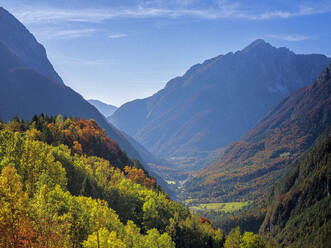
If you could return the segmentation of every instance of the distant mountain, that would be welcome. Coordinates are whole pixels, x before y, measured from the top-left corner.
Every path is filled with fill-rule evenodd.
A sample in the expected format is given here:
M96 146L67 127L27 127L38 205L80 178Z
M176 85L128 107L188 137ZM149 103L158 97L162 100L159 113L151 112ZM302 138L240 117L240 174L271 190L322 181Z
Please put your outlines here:
M54 81L63 85L63 81L54 69L47 57L46 50L35 38L26 28L26 27L21 23L12 15L6 10L0 6L0 40L20 58L25 65L34 69L45 76Z
M242 50L213 58L192 67L181 77L174 78L168 82L165 88L150 97L126 103L117 110L109 119L113 124L133 137L155 155L165 158L175 158L190 156L197 156L225 146L234 141L238 140L262 118L276 103L293 91L312 82L328 64L329 59L323 55L298 55L285 48L276 48L262 40L257 40Z
M185 184L185 188L187 193L190 197L208 201L242 201L255 199L263 195L270 186L281 176L288 171L292 164L300 158L312 145L315 141L331 123L331 63L322 73L318 79L312 84L299 89L283 100L267 114L257 126L253 129L242 139L238 142L232 143L227 147L218 161L197 174L195 178Z
M4 9L0 9L1 16L1 20L9 20L9 26L5 29L1 29L5 26L0 20L0 52L0 118L6 122L16 116L29 120L35 115L42 113L49 115L56 115L61 114L65 116L75 117L79 117L87 119L94 119L106 132L107 136L113 138L127 154L131 158L137 159L143 164L145 164L139 153L118 129L111 125L99 111L76 92L62 83L62 81L56 81L33 67L29 61L35 61L37 66L39 57L28 48L29 42L37 40L26 30L23 25ZM10 37L13 32L18 41L15 50L8 47L1 39L7 36L2 32L7 32ZM160 184L166 186L166 182L159 178ZM26 48L28 52L23 55L17 51L25 51ZM36 42L35 45L39 48L43 46ZM41 60L47 64L43 59L48 58L41 56ZM18 33L14 30L22 30ZM167 188L163 188L167 191L170 192ZM24 59L20 58L21 54Z
M300 160L273 188L266 217L260 229L261 234L276 241L284 247L314 247L319 248L330 247L331 241L330 231L331 229L331 199L330 195L331 191L331 126L322 136L310 151L305 154Z
M100 113L102 113L105 117L109 117L110 116L115 112L117 108L116 106L104 103L98 100L91 99L87 101L98 109Z

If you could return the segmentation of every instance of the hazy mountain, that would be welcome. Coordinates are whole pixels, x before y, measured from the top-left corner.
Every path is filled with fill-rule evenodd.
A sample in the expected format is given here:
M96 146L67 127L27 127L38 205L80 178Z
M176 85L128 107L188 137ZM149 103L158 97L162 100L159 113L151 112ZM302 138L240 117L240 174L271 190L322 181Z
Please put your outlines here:
M21 23L12 15L6 10L0 6L0 40L10 49L23 61L25 65L30 67L34 69L50 79L63 85L63 81L54 69L47 57L46 50L35 38L26 28L22 23Z
M279 177L283 175L300 156L310 148L315 141L331 123L331 63L313 84L299 89L283 100L270 111L263 120L242 139L238 142L233 143L228 146L219 160L196 175L194 179L186 183L185 187L188 194L194 198L204 199L210 201L234 201L255 199L263 194Z
M100 113L102 113L105 117L109 117L111 115L116 111L117 107L113 105L107 104L98 100L91 99L87 101L98 109Z
M213 58L192 67L181 77L174 78L168 82L165 88L150 97L126 103L117 110L109 119L115 126L132 136L154 154L161 157L175 157L191 155L213 150L227 145L231 142L239 139L251 128L281 99L298 88L311 83L328 64L329 59L323 55L297 55L286 48L276 48L261 40L257 40L242 50Z

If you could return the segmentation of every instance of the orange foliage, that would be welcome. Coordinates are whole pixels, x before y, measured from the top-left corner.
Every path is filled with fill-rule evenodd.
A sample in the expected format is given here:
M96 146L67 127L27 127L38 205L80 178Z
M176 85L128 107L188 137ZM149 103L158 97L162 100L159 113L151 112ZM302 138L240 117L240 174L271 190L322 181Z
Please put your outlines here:
M202 224L206 223L211 224L211 221L209 219L202 217L200 217L199 222Z
M31 222L28 218L21 218L18 225L14 228L10 228L2 223L0 225L0 243L1 247L16 248L23 248L38 247L35 242L36 240L36 234L33 228L33 226Z
M156 183L154 178L151 178L146 175L142 169L138 169L134 167L126 166L125 166L124 170L127 178L131 180L131 181L135 183L140 184L148 188L154 188L156 187Z
M73 147L72 148L73 152L77 153L81 155L83 153L82 146L78 141L74 141L73 143Z

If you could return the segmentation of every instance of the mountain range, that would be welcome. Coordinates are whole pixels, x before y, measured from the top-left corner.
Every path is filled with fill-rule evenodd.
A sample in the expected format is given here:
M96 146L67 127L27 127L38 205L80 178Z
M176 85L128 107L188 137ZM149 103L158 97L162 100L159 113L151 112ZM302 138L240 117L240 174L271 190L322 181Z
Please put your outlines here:
M110 116L116 111L117 107L113 105L107 104L101 101L95 99L91 99L87 101L99 110L98 111L106 117L108 117Z
M193 179L185 184L186 191L191 198L203 201L219 202L234 201L243 201L254 200L262 196L270 186L289 170L296 161L308 150L331 123L331 63L321 74L315 82L307 86L300 88L278 103L259 123L256 127L251 130L239 141L229 145L217 161L203 170L198 172Z
M150 97L129 102L121 106L108 120L117 127L133 137L155 155L162 158L169 158L179 161L188 157L206 158L213 150L223 148L232 142L240 139L245 133L256 125L270 109L282 99L295 90L312 82L328 64L330 59L323 55L314 54L308 55L298 55L286 48L275 48L263 40L256 40L241 51L218 56L190 68L183 76L172 79L167 83L166 87Z

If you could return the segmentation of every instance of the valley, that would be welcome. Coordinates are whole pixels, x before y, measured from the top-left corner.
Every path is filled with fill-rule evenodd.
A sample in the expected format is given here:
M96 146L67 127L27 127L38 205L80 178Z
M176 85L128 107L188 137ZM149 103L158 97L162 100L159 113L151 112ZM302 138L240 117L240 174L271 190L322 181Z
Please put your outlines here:
M327 35L271 35L264 30L275 29L274 23L289 23L300 30L310 31L309 25L298 24L306 20L328 19L329 9L323 5L325 10L312 14L301 6L299 12L281 12L268 3L268 12L254 15L252 8L244 16L240 9L245 3L186 1L145 1L113 3L105 1L69 1L64 4L38 1L30 4L37 9L26 9L19 0L3 4L9 7L10 11L0 5L0 248L233 248L264 248L331 247L331 61ZM213 42L213 38L218 32L230 35ZM252 32L256 35L246 35L244 26Z

